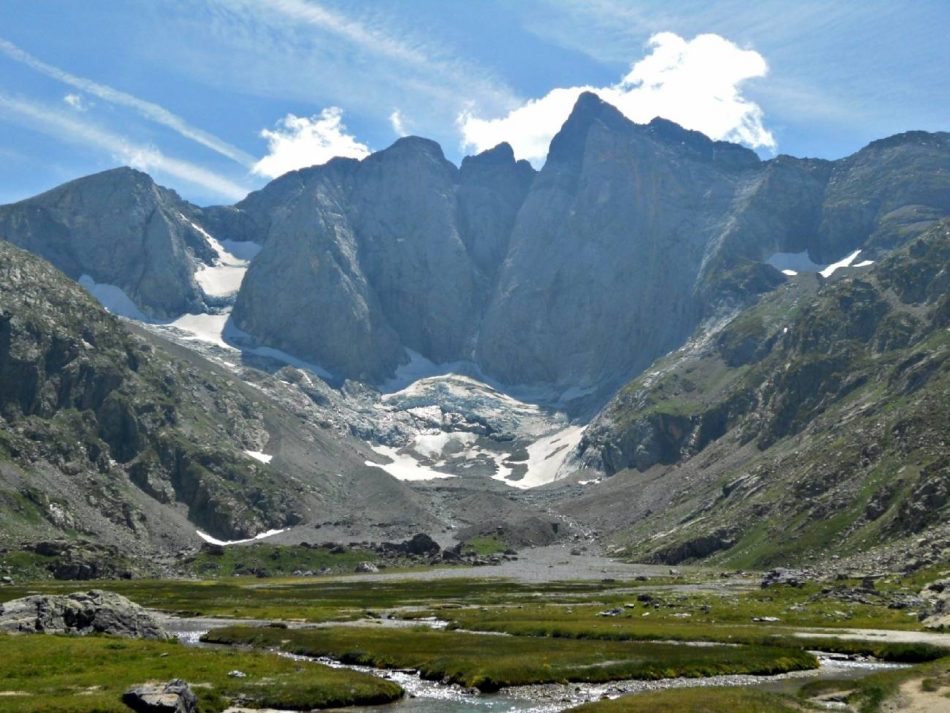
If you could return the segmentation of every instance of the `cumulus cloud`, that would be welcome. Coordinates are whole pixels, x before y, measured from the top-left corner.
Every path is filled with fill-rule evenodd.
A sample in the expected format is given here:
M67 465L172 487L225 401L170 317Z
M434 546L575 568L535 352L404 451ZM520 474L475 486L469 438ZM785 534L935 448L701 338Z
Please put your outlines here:
M400 111L396 109L389 115L389 120L394 133L401 137L407 136L409 132L406 127L405 121Z
M674 121L687 128L701 131L714 139L740 142L752 147L774 149L776 145L773 135L764 127L761 107L742 95L741 86L746 80L765 76L768 69L765 59L755 50L745 50L719 35L703 33L688 41L670 31L651 36L649 54L632 65L630 72L616 84L605 87L586 86L554 89L542 98L531 100L502 117L486 119L467 112L458 118L464 146L481 152L505 140L511 144L517 157L543 163L550 142L568 116L578 96L592 90L635 122L645 123L658 116Z
M282 175L290 171L314 165L323 164L335 157L363 158L371 153L368 146L358 141L347 130L342 121L343 111L338 107L328 107L319 114L309 117L299 117L291 113L278 121L275 130L263 129L259 135L267 140L269 153L253 165L253 173L272 178Z

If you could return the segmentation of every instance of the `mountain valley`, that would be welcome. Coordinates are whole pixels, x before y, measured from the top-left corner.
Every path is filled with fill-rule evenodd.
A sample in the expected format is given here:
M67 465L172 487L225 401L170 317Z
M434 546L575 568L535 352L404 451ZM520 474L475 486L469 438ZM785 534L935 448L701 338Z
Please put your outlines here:
M827 563L832 555L855 569L937 562L950 544L941 514L948 501L945 433L950 135L912 132L875 142L845 160L769 159L660 119L636 125L593 94L583 94L538 172L503 144L453 166L433 141L409 137L361 161L346 158L287 174L233 206L198 208L131 168L106 171L0 209L3 269L0 351L3 474L4 548L63 538L120 549L133 572L157 572L203 542L385 542L425 532L446 546L488 536L506 548L567 542L641 560L675 563L703 560L738 567Z

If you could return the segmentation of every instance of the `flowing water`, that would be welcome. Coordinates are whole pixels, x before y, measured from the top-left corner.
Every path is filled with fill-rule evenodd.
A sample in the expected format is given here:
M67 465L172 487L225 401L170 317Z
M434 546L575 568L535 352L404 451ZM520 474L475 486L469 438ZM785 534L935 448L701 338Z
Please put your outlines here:
M626 680L595 684L580 683L535 685L511 687L497 693L484 694L457 686L423 679L414 671L388 670L363 666L345 665L331 659L306 657L277 651L278 655L298 660L309 660L337 668L345 668L378 676L397 683L407 692L401 701L381 706L353 707L345 709L354 713L555 713L586 702L633 693L675 688L721 686L748 686L776 692L792 692L804 681L818 679L850 679L861 678L875 672L904 667L904 665L816 652L821 668L771 676L727 675L702 678L674 678L651 681ZM199 638L213 627L235 624L234 620L200 618L192 619L166 617L163 622L167 629L186 645L204 646ZM241 621L249 626L266 622Z

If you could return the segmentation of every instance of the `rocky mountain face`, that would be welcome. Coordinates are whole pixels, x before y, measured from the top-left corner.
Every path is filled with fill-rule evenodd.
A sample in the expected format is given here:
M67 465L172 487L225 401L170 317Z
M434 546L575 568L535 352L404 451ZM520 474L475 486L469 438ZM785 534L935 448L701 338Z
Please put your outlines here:
M175 192L157 185L144 173L128 168L119 168L73 181L38 196L12 205L0 206L0 234L13 243L48 260L75 280L86 274L95 282L118 286L148 315L162 318L203 310L206 299L194 278L196 262L212 263L216 255L194 222L201 211L182 200Z
M284 176L236 206L228 216L241 232L256 225L265 247L248 272L234 311L234 323L256 340L323 366L338 376L383 381L413 351L437 363L468 360L502 384L546 386L552 394L609 393L627 378L685 340L702 320L780 285L783 277L763 262L776 253L803 253L812 263L827 264L861 248L868 257L901 244L950 211L950 135L915 132L874 143L853 156L837 162L781 157L765 162L743 147L711 140L662 119L638 126L592 94L584 94L554 141L544 168L537 174L504 144L452 167L433 142L407 137L363 161L339 160Z
M0 545L66 536L121 546L126 556L136 552L165 552L196 543L195 528L226 541L252 537L263 531L339 518L353 511L409 529L432 520L404 487L380 470L364 465L370 451L340 433L321 427L307 406L282 403L190 352L160 342L146 332L132 333L121 321L105 312L85 291L41 259L0 240L0 514L3 520ZM349 473L345 483L339 482L342 471ZM265 447L278 456L262 456Z
M824 279L799 275L717 330L709 332L656 363L619 393L588 429L578 450L578 458L592 468L616 474L599 493L569 505L570 511L607 519L634 556L669 562L705 558L747 567L818 558L829 553L857 557L883 545L897 549L891 565L904 566L923 556L939 556L950 543L950 531L944 525L950 497L950 457L946 431L950 407L950 221L942 221L879 263ZM627 509L622 515L607 501L623 501ZM900 544L913 542L911 562Z
M713 141L661 118L639 126L590 93L582 95L556 138L541 172L516 159L507 143L453 166L432 141L409 136L362 161L340 159L285 175L232 207L195 208L132 169L119 169L75 181L28 201L0 208L0 234L50 260L66 273L121 287L148 314L161 317L203 311L208 299L194 279L196 267L215 262L215 250L207 238L265 245L244 276L231 319L249 343L275 348L330 371L336 378L383 382L416 354L437 363L468 361L484 375L509 386L543 387L549 399L599 404L656 358L681 345L703 320L728 313L783 282L780 273L764 263L776 255L794 255L818 267L861 249L866 260L901 245L950 211L950 134L908 133L875 142L852 156L835 162L781 156L765 162L739 145Z
M437 144L419 138L406 138L361 162L344 160L286 175L236 207L267 228L266 245L249 270L232 315L236 325L261 342L312 361L341 376L381 381L407 360L405 348L419 353L438 363L470 357L481 306L506 251L507 231L534 172L526 162L516 162L507 145L466 161L460 171L445 159Z

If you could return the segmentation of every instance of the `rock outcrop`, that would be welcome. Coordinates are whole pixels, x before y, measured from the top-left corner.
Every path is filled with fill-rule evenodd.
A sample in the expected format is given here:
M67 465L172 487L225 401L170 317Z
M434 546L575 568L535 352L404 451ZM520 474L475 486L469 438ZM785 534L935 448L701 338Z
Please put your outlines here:
M142 529L145 519L120 491L129 481L153 499L163 504L182 503L196 526L225 539L238 539L300 520L274 473L247 458L239 447L242 429L253 428L253 409L239 392L227 388L212 374L201 375L191 366L158 353L151 345L132 336L118 320L105 312L85 291L42 260L0 240L0 415L6 427L0 433L0 446L29 471L48 463L76 481L91 474L82 499L97 503L102 513L132 530ZM221 414L220 422L203 439L200 424L213 412ZM73 485L44 495L54 499L77 488ZM63 515L63 526L79 527ZM228 435L228 422L238 429Z
M175 679L163 684L148 683L135 686L126 691L122 697L122 702L137 713L195 713L198 709L198 700L196 695L185 681L180 679Z
M103 634L122 637L159 640L172 638L149 612L130 600L113 592L93 590L88 592L77 592L66 595L36 595L13 600L0 604L0 631L15 633L70 634L76 635Z
M146 174L129 168L118 168L73 181L38 196L10 205L0 206L0 236L46 259L73 279L88 275L95 282L120 287L147 315L163 318L202 310L205 298L194 278L196 261L211 263L215 257L213 249L195 225L197 209L181 199L175 192L159 186Z

